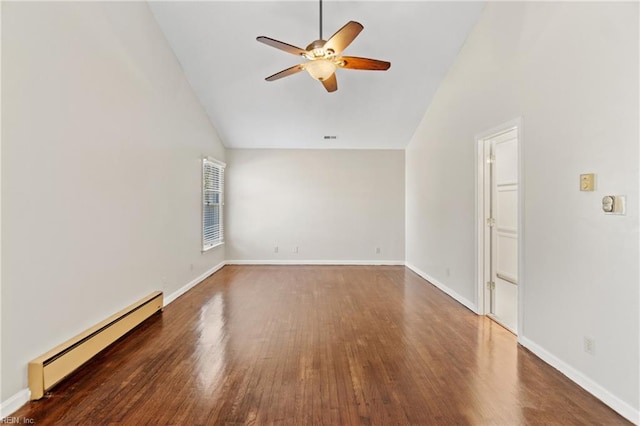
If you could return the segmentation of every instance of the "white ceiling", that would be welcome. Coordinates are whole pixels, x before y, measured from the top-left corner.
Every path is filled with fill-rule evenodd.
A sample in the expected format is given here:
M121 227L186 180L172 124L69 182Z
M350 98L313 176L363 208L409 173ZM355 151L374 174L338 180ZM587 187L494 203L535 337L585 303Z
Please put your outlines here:
M476 21L484 2L432 2L324 1L323 35L325 40L350 20L362 23L365 28L343 54L391 61L391 67L387 72L338 69L338 92L327 93L322 85L303 72L272 82L265 82L265 77L301 62L300 58L257 42L256 36L267 36L303 48L319 36L319 7L317 2L267 1L177 2L150 2L151 9L179 60L190 82L227 148L313 148L402 149L407 145L440 83ZM336 135L336 140L325 140L324 135Z

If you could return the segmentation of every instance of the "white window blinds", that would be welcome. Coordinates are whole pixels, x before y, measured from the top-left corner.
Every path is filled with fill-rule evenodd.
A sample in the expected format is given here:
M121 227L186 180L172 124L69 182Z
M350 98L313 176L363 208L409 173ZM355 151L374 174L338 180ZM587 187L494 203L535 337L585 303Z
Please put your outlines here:
M225 164L214 160L204 158L202 166L202 199L203 203L202 208L202 214L203 238L202 247L203 251L207 250L224 242L223 212L224 198L224 174Z

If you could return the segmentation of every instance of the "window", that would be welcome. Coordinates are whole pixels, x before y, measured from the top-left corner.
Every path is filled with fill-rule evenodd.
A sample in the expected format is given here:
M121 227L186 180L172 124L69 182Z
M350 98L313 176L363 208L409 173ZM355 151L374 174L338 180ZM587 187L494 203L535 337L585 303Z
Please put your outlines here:
M205 251L224 243L223 211L224 199L224 175L225 163L204 157L202 165L202 234L203 238L202 243L202 250Z

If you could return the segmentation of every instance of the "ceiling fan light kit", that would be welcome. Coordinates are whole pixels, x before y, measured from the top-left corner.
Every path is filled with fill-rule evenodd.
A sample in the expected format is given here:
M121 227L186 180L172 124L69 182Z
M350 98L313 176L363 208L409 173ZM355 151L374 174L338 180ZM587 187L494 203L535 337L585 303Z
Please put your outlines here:
M336 69L336 65L332 61L325 59L321 59L319 60L314 60L307 63L304 67L311 77L317 80L322 81L326 80L334 73Z
M267 77L266 81L273 81L305 70L314 79L320 81L328 92L333 92L337 90L337 80L334 72L339 68L362 70L369 70L386 71L390 66L389 62L365 58L339 56L353 41L364 28L360 23L351 20L327 40L322 40L322 0L320 0L320 39L314 41L304 49L264 36L257 37L257 41L279 49L291 54L300 56L308 60L308 62L294 66Z

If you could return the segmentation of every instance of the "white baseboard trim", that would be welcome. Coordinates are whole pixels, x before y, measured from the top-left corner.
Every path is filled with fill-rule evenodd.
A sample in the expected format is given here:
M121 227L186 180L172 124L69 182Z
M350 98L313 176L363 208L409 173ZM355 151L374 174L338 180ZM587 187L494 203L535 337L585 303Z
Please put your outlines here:
M287 259L283 260L277 259L273 260L230 260L226 261L226 264L233 265L367 265L365 266L374 265L386 266L397 265L405 265L405 262L400 260L295 260Z
M227 263L223 261L194 279L181 288L177 290L169 295L164 299L164 307L171 303L180 296L188 291L208 277L220 269Z
M637 425L640 424L640 411L617 397L609 391L548 351L524 336L518 338L519 343L545 362L559 371L580 386L627 419Z
M26 403L30 400L30 389L23 389L17 393L6 400L0 403L0 419L4 419L12 414L20 408Z
M405 263L406 267L410 269L418 275L463 305L475 313L477 312L476 304L463 297L453 290L444 284L435 279L429 275L408 262Z

